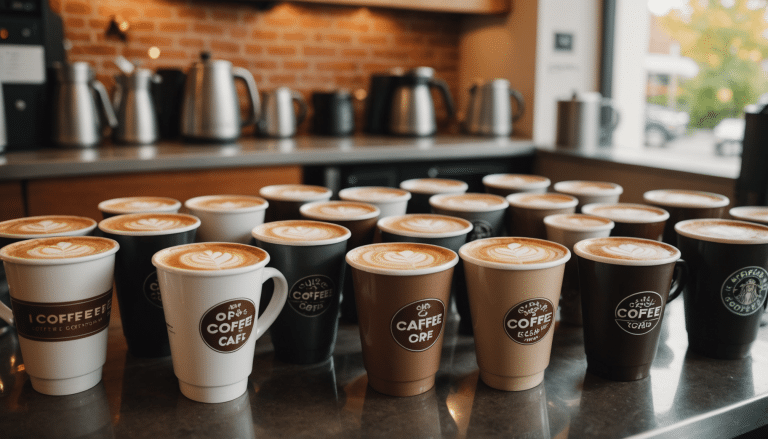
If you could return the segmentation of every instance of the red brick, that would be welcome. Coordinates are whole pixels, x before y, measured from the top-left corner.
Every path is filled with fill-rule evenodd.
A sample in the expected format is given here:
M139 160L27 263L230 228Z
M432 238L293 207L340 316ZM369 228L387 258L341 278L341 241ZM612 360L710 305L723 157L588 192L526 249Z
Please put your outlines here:
M233 27L229 28L229 30L230 35L234 38L241 39L247 38L248 34L248 29L244 27Z
M72 14L85 15L89 15L92 11L92 7L88 3L82 2L67 2L64 6L64 12Z
M245 48L245 53L249 55L258 55L262 54L263 50L264 49L260 46L254 45L246 45Z
M322 40L328 41L330 42L344 44L348 44L352 42L352 37L348 35L334 34L330 34L332 35L326 35L322 36Z
M361 44L368 45L383 45L387 43L387 40L385 36L358 36L358 40Z
M365 58L368 54L368 50L366 49L346 49L341 52L342 56L347 57Z
M236 22L238 19L238 15L237 11L220 9L216 9L212 11L212 17L217 20L223 20L231 22Z
M128 30L143 31L154 31L155 27L154 23L150 21L132 21L134 22L130 22L130 29Z
M356 69L355 63L349 62L327 62L323 63L317 63L315 68L319 71L352 71Z
M285 61L283 64L283 68L287 70L305 70L307 69L309 65L307 62L301 61Z
M328 19L312 17L305 17L300 20L300 26L303 28L327 28L332 25L332 21Z
M305 56L336 56L336 49L331 48L315 47L305 47L303 51Z
M373 53L374 57L378 59L388 59L405 60L409 58L407 51L397 50L374 50Z
M333 76L329 75L305 74L301 74L300 79L301 83L305 84L309 83L313 83L325 85L332 84L335 82Z
M65 26L65 28L77 28L84 27L86 23L84 19L80 18L69 17L71 18L67 18L64 22Z
M190 48L200 49L204 48L205 44L202 39L194 38L183 38L179 40L179 45L183 47Z
M265 61L262 60L254 62L254 66L259 69L268 70L272 70L277 68L277 62L273 61Z
M82 47L84 54L95 55L117 55L117 50L114 46L104 45L90 45Z
M182 51L161 49L160 58L165 60L172 59L189 59L190 56L185 52Z
M303 33L299 32L294 32L290 33L285 33L283 34L283 38L287 41L304 41L307 39L307 35Z
M65 38L75 42L90 42L91 40L90 34L86 32L76 32L66 31L65 34Z
M88 22L89 27L100 30L104 30L108 27L109 21L105 19L89 19Z
M395 45L400 46L419 46L425 44L425 40L424 36L416 34L406 35L400 35L394 36L394 41Z
M271 26L278 27L289 27L294 25L298 20L294 17L265 17L263 22Z
M179 22L159 22L158 25L158 30L162 32L172 32L177 33L186 32L189 26L185 23Z
M122 55L129 59L133 58L146 59L148 58L148 50L143 48L142 49L136 48L126 48L128 47L122 49Z
M255 30L251 36L255 39L272 40L276 40L278 37L278 33L273 31L269 31Z
M290 55L295 55L296 51L295 47L289 46L274 46L270 47L267 47L267 53L271 55L285 56Z
M274 84L279 85L292 85L296 83L296 76L288 74L281 74L277 75L273 75L269 76L269 81Z
M140 36L135 39L139 42L148 46L171 46L173 43L173 39L168 37L162 37L152 34L154 35L150 35Z
M224 30L223 26L200 23L195 23L193 28L195 32L210 34L214 34L218 35L223 34Z
M236 53L234 54L240 53L240 47L237 43L217 41L211 41L211 47L213 51L227 53L231 54Z
M180 18L191 18L197 20L202 20L207 18L206 10L202 9L195 8L188 6L181 8L177 9L177 13Z
M357 32L367 32L370 26L366 23L347 20L341 20L337 22L336 27L342 29L351 30Z
M156 7L154 8L149 8L145 9L142 15L145 17L154 18L172 18L172 10L168 7Z

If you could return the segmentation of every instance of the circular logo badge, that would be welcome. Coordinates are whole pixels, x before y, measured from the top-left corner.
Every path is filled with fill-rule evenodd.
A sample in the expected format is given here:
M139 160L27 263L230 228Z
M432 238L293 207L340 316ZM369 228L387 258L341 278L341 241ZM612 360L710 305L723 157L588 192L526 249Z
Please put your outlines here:
M206 345L216 352L225 353L235 352L245 345L250 337L256 318L256 305L248 299L241 298L223 302L214 306L204 313L200 322L200 334Z
M393 317L391 321L391 332L394 339L400 346L409 351L418 352L424 351L433 346L440 336L443 328L445 306L443 302L437 299L425 299L408 304L400 309Z
M764 268L753 266L738 270L730 275L723 284L721 290L721 295L722 301L729 311L740 316L747 316L756 312L763 306L768 290L768 273Z
M474 227L472 231L469 236L468 241L472 241L480 239L488 238L493 236L493 230L492 225L488 222L484 220L473 220L472 223Z
M143 291L146 299L153 305L157 307L162 309L162 302L159 285L157 273L158 272L154 271L148 275L143 284Z
M503 323L506 334L516 343L524 345L530 345L535 344L542 340L550 330L554 322L554 314L555 310L552 302L544 298L534 298L526 300L515 305L508 311L504 317Z
M319 315L326 311L332 303L336 295L336 291L334 283L329 277L322 275L311 275L298 280L291 288L288 295L288 302L293 310L302 315L308 317L314 317Z
M634 335L640 335L648 333L656 327L660 321L663 314L664 304L661 295L655 292L649 291L645 291L632 294L623 299L617 306L615 310L615 320L618 326L627 333Z

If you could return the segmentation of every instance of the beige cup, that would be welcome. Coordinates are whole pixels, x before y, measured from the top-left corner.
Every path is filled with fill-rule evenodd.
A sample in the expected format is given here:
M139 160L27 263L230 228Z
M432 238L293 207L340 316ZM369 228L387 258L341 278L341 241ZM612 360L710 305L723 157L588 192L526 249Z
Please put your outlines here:
M597 203L617 203L621 194L623 193L623 188L618 184L607 182L573 180L559 182L554 184L553 188L555 192L571 195L577 198L579 202L575 212L581 212L581 207L588 204Z
M431 213L431 208L429 202L431 196L439 194L460 194L466 192L468 188L468 183L459 180L438 178L421 178L406 180L400 183L400 188L413 194L408 206L407 213L411 214L422 213Z
M691 219L722 218L726 206L730 203L729 198L723 195L708 192L671 189L646 191L642 196L646 203L665 209L670 215L665 225L662 241L673 246L677 245L677 234L674 226L679 222Z
M574 197L568 195L552 193L538 194L519 193L510 195L506 198L510 205L507 217L507 234L511 236L517 236L546 239L546 231L543 219L547 216L557 214L574 213L578 200Z
M448 308L453 267L459 262L456 253L446 248L426 244L408 243L381 243L360 247L349 252L345 258L352 268L359 321L363 358L370 386L378 392L394 396L412 396L426 392L434 386L436 374L439 366L443 341L443 329Z
M564 245L572 252L575 244L584 239L600 237L608 237L614 227L614 222L606 218L583 214L558 214L545 217L544 221L548 240ZM560 321L576 325L582 325L581 308L581 301L579 290L578 268L575 257L566 263L561 293L560 308Z
M536 175L520 174L490 174L483 177L482 181L488 193L505 197L511 194L524 192L529 193L545 193L551 182L548 178Z
M661 241L666 223L670 216L668 212L662 208L648 205L627 203L594 203L582 206L582 213L603 217L614 221L615 226L610 235L620 237L631 237Z
M99 203L98 208L102 213L104 219L117 215L133 213L148 213L152 212L175 213L181 208L181 202L172 198L148 196L131 197L117 198L103 201Z
M387 187L357 187L347 188L339 191L339 199L347 201L352 201L369 203L379 208L380 212L379 219L394 216L404 215L406 213L408 202L411 198L411 193L405 190Z
M200 242L229 242L247 244L251 243L251 230L255 227L264 223L265 212L269 205L267 201L259 197L242 195L213 195L197 197L187 200L184 204L191 214L198 217L201 223L197 231L196 240Z
M261 188L259 192L260 196L269 201L269 207L266 212L265 222L302 219L299 209L303 205L310 202L319 201L326 201L330 199L332 195L332 191L326 187L300 184L288 184L284 185L274 185Z
M481 379L488 385L497 389L512 391L527 390L541 383L549 361L554 331L555 315L560 294L565 265L571 256L570 251L562 245L544 240L510 237L484 239L465 244L459 252L464 264L475 338L476 355Z

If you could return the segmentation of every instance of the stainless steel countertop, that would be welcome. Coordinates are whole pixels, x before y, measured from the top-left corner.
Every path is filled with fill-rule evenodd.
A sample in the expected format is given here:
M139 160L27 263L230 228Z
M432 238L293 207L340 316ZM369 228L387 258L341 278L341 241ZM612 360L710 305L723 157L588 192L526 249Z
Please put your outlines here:
M436 437L615 438L620 437L719 438L732 437L768 424L768 331L763 327L750 357L742 360L713 360L688 352L681 298L670 304L663 320L662 340L649 378L633 382L610 382L586 373L581 327L557 325L551 359L543 384L526 392L498 392L479 381L472 337L458 335L456 318L447 320L442 358L435 388L422 395L408 398L387 397L368 388L362 360L358 327L342 324L333 359L315 366L294 366L275 361L268 335L259 339L247 394L232 402L211 405L192 402L180 394L170 359L138 359L127 356L118 313L113 313L109 334L108 356L102 382L89 391L65 397L44 396L34 391L24 370L15 332L0 337L0 434L4 439L37 437L158 438L258 437L313 438L406 438Z
M215 168L290 165L339 165L353 163L424 161L435 159L468 159L510 157L533 154L535 150L532 140L448 135L425 138L405 138L360 136L345 138L302 136L290 139L267 139L245 138L233 144L223 145L164 142L148 146L131 146L109 145L85 149L44 149L36 151L8 152L0 157L0 180L16 180L97 174Z

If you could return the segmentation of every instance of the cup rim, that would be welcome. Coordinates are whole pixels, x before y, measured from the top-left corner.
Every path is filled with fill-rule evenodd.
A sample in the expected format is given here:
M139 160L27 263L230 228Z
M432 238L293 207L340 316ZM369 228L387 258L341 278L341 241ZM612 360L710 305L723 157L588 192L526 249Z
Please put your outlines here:
M191 276L202 277L219 277L239 274L257 270L266 266L270 261L270 255L264 250L258 247L245 244L226 242L202 242L198 243L193 243L177 245L160 250L154 254L151 260L152 264L159 270ZM182 247L202 247L206 245L223 245L221 244L239 247L251 252L256 251L262 253L265 257L255 264L246 266L220 270L195 270L169 266L159 261L166 254L176 250Z
M247 213L261 211L267 209L269 205L268 201L261 197L248 195L221 194L223 195L211 195L199 196L188 199L184 203L185 208L191 211L197 211L213 213ZM225 197L238 197L251 199L260 203L260 204L254 206L231 209L220 209L202 206L194 206L192 203Z
M540 194L521 192L521 193L510 194L506 198L510 206L517 208L522 208L534 210L542 210L561 209L575 207L578 205L579 201L577 198L571 195L558 193L548 193ZM534 205L523 203L518 198L536 196L547 196L549 195L554 195L571 198L570 200L555 204L539 205Z
M108 234L126 236L160 236L169 235L186 232L198 228L201 224L200 219L192 215L175 213L149 212L145 212L143 213L138 213L117 215L100 221L98 225L101 231ZM125 231L121 230L107 229L106 222L107 224L111 221L116 221L121 218L137 216L145 216L159 213L165 215L178 216L195 219L195 223L188 226L166 230L146 231Z
M84 228L59 233L41 234L16 234L0 232L0 238L19 239L32 239L50 237L79 236L86 235L92 231L97 227L98 222L91 218L82 216L70 215L40 215L36 216L17 218L0 222L0 224L26 220L30 220L52 218L71 218L84 219L90 221L90 225Z
M315 220L324 221L359 221L374 218L380 216L380 209L376 206L372 204L354 201L316 201L308 203L302 205L299 210L302 216ZM361 205L361 207L367 208L371 207L375 210L353 217L335 217L331 215L325 215L321 213L313 212L308 212L314 207L321 204L326 204L330 206L334 205L343 204Z
M470 233L474 227L471 222L465 219L446 215L434 214L407 214L401 215L391 216L379 219L376 226L383 232L389 233L394 235L418 238L448 238ZM438 219L445 219L465 224L465 228L455 231L436 233L423 233L400 230L395 230L388 224L394 221L407 217L428 217Z
M351 237L351 231L347 228L337 224L312 220L283 220L260 224L254 227L251 231L251 235L254 239L272 244L300 247L319 246L334 244L346 241ZM345 230L344 235L338 237L321 240L305 241L293 241L283 240L262 234L262 229L276 226L280 224L288 225L294 223L308 223L306 222L320 224L324 227L331 227Z
M154 212L158 213L162 212L166 213L175 212L181 208L182 204L179 200L167 197L153 196L134 196L132 197L123 197L106 200L99 203L97 207L101 212L113 214L119 214L146 213ZM131 200L143 199L144 198L160 199L173 202L170 204L164 205L150 211L128 211L119 209L109 208L108 203Z
M485 186L500 189L518 190L545 189L551 185L551 180L546 177L537 175L529 174L499 173L494 174L489 174L483 177L482 182ZM506 185L497 180L503 177L514 177L519 175L521 178L532 177L538 178L539 180L520 185Z
M591 180L568 180L555 183L553 186L554 191L557 192L577 196L606 196L621 195L623 192L623 188L621 185L611 182ZM578 183L602 184L611 185L612 189L605 189L597 192L586 190L571 190L567 188L567 185L573 184Z
M349 201L366 202L370 204L389 204L411 200L412 194L407 190L382 186L358 186L343 189L338 192L339 198L345 201ZM352 195L354 192L362 189L384 189L402 192L402 194L396 197L384 199L368 200L357 198Z
M582 212L587 214L610 219L617 223L648 224L656 223L668 220L670 215L668 211L660 207L645 204L633 203L590 203L581 207ZM661 215L659 218L652 219L632 218L617 218L595 212L596 209L609 206L613 206L651 210L655 210L660 211Z
M25 240L10 244L0 249L0 258L3 262L12 263L23 265L37 265L42 266L75 264L100 259L115 254L120 248L119 242L106 237L82 236L73 236L52 236ZM99 241L111 241L115 246L103 252L79 257L50 259L27 259L6 254L15 247L23 245L31 245L30 241L41 241L66 239L67 238L76 237L80 239Z
M729 239L693 233L683 229L684 226L691 223L715 221L725 223L747 225L751 227L757 227L768 232L768 226L754 222L747 221L716 218L705 218L703 219L693 219L681 221L675 224L674 228L677 234L693 239L709 242L739 245L760 244L764 244L768 243L768 236L762 239Z
M673 208L718 208L727 206L730 202L729 197L719 194L710 192L682 189L658 189L645 192L643 195L643 200L650 204ZM653 199L654 196L668 191L681 192L696 195L701 195L713 197L719 199L719 201L712 204L696 203L674 203L663 200Z
M498 195L483 193L469 193L465 192L460 194L438 194L434 195L429 198L429 203L432 208L442 209L448 211L465 212L470 213L474 212L479 213L493 212L506 209L509 207L509 202L503 197ZM446 206L437 204L447 198L454 197L468 196L466 195L479 195L484 197L500 199L501 203L495 205L478 208L465 208L457 206L446 207Z
M400 183L399 187L404 190L414 193L421 194L429 194L433 195L438 194L453 194L466 192L469 186L466 182L454 179L438 178L426 177L424 178L417 178L405 180ZM437 192L421 190L418 190L418 187L415 187L418 181L425 180L431 180L441 180L461 183L453 187L449 187Z
M444 247L436 246L431 244L415 243L376 243L358 247L347 252L345 259L348 264L354 268L368 273L401 277L408 276L414 276L430 274L441 272L453 267L458 264L459 258L457 254L451 250ZM366 266L358 263L350 258L351 254L362 252L369 247L398 245L399 244L406 244L412 246L427 247L434 248L452 253L454 257L449 261L437 266L413 270L400 270Z
M562 265L569 261L572 257L569 249L561 244L552 241L535 238L510 236L512 237L495 237L479 239L465 244L459 249L459 255L465 261L486 268L490 268L511 271L528 271L546 269ZM482 245L486 242L494 240L501 241L508 244L517 243L524 241L531 241L539 243L543 246L555 247L565 251L565 255L559 259L539 263L525 264L520 264L497 262L477 258L467 253L472 247Z
M562 214L555 214L546 216L542 221L548 226L562 230L580 232L595 232L612 230L615 226L615 222L608 218L584 213L564 213ZM587 219L593 219L601 221L609 221L598 226L582 226L561 224L556 222L557 218L568 217L570 216L575 216Z
M332 191L326 187L314 185L296 184L281 184L277 185L273 185L265 186L259 189L259 195L268 200L295 202L306 202L328 200L332 195ZM323 189L323 192L319 192L315 195L311 195L303 198L287 197L280 194L270 193L281 189L290 187L301 188L300 187L318 189Z
M580 257L591 261L604 263L612 265L633 266L654 266L663 265L675 262L680 259L681 253L678 248L669 244L659 241L640 238L628 237L598 237L586 239L578 242L574 245L574 253ZM667 248L669 250L674 250L673 255L662 259L640 260L634 260L614 258L591 254L584 251L583 247L596 240L625 241L638 241Z
M743 213L742 212L749 209L753 209L764 210L767 215L768 213L768 206L737 206L739 207L734 207L729 210L729 215L730 215L737 220L752 222L765 225L768 221L764 222L760 220L755 218L751 218Z

